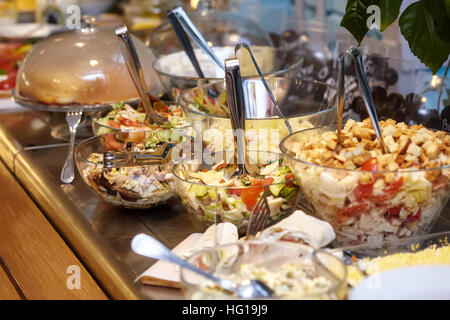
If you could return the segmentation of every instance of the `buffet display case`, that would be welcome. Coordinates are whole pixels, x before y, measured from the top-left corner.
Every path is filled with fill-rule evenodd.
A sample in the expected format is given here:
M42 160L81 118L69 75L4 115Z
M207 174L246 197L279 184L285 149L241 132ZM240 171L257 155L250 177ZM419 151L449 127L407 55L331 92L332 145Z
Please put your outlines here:
M134 34L129 43L130 59L125 59L120 47L119 30L98 26L94 17L84 16L80 29L55 33L29 45L0 49L13 54L6 70L0 69L0 94L6 94L18 105L0 112L0 159L106 295L113 299L167 299L246 298L239 288L259 287L258 298L317 299L350 300L352 289L372 276L363 267L378 259L430 249L432 256L443 247L447 252L443 259L426 259L415 266L433 263L450 267L450 203L450 136L447 123L449 101L447 75L425 79L413 63L383 55L367 55L354 46L340 54L337 63L331 51L341 52L334 33L309 27L302 30L285 29L269 33L253 21L236 13L210 10L188 13L206 38L203 48L190 48L167 20L142 41ZM68 160L73 154L77 168L74 179L59 179L67 154L67 123L71 134ZM125 21L141 32L145 26L130 5L125 12ZM183 18L178 23L193 38L199 37ZM344 68L346 53L351 53L356 67ZM241 43L248 44L249 56L238 53ZM84 141L74 140L80 123ZM164 4L160 10L149 18L160 20ZM220 57L212 65L213 58L210 49ZM195 266L203 278L191 274ZM147 83L148 92L138 86ZM0 250L0 270L4 269ZM230 57L235 69L231 75ZM409 266L405 258L400 267Z

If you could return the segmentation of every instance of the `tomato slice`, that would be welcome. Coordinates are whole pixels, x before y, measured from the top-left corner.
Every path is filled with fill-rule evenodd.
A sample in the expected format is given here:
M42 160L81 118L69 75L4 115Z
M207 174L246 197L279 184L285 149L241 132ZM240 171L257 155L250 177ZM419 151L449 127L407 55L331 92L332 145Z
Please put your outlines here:
M176 109L171 112L172 115L182 115L183 111L181 107L180 107Z
M169 106L165 105L166 104L161 104L159 107L158 111L162 113L169 113Z
M337 222L340 223L344 222L344 221L353 216L358 216L365 212L369 207L369 203L367 202L359 202L354 204L338 210L336 216Z
M286 173L285 180L288 181L293 180L295 177L296 176L292 173L288 173L287 175Z
M0 90L12 90L15 86L15 79L8 79L1 82L0 83Z
M372 201L380 203L383 202L390 200L395 197L395 196L399 191L401 187L403 184L403 177L400 176L397 180L387 186L383 189L381 194L376 196L372 196L371 199Z
M406 219L406 221L411 223L416 221L420 219L421 217L421 213L422 213L421 209L419 209L416 214L412 215L409 215Z
M125 117L121 116L119 118L120 123L121 123L126 126L133 127L139 127L139 123L138 122L127 119Z
M366 171L378 171L378 165L376 157L372 158L367 161L361 166L361 170Z
M120 128L120 123L117 122L113 120L109 120L109 123L110 127L116 128Z
M356 199L361 200L368 199L372 195L373 189L373 183L371 184L363 184L359 183L357 187L354 190L354 194L356 198Z
M225 162L223 163L218 165L215 169L217 171L221 169L221 168L225 168L227 165Z
M387 213L389 217L398 217L400 213L401 209L401 207L399 206L395 206L397 207L392 207L388 209Z
M116 140L114 134L108 134L104 136L105 138L104 146L105 150L110 151L115 151L113 150L119 151L124 149L124 144Z
M253 179L249 182L251 182L250 187L245 188L241 188L229 189L228 192L230 194L234 194L241 197L241 199L244 203L249 211L251 211L257 203L259 195L264 191L264 187L272 184L274 180L273 178L267 178L265 179Z

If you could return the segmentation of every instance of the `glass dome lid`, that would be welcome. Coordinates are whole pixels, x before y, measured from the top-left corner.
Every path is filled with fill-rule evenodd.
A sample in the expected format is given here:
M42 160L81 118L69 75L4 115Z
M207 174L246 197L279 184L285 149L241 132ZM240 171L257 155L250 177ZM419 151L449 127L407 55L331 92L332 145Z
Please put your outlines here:
M19 97L27 102L29 107L34 101L37 106L47 106L51 108L62 108L73 105L95 106L134 100L138 99L139 95L128 72L125 61L120 48L120 41L116 36L113 29L105 29L95 26L95 18L84 16L83 20L84 24L81 29L68 31L53 35L37 43L30 52L20 66L14 95L17 101ZM154 57L151 51L138 38L132 37L144 71L144 76L151 93L157 94L160 90L160 83L152 68Z

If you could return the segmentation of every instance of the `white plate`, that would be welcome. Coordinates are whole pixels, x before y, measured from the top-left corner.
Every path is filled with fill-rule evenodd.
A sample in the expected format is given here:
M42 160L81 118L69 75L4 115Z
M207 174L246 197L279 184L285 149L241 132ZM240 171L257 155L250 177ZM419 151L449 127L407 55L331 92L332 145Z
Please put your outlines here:
M446 300L450 299L450 266L424 266L422 267L409 267L396 269L375 274L369 277L363 281L352 290L349 295L349 300L415 300L419 299L430 300Z
M41 25L37 23L19 23L21 24L16 24L0 25L0 38L17 39L32 39L43 38L48 36L54 31L63 29L63 27L56 25L47 24Z

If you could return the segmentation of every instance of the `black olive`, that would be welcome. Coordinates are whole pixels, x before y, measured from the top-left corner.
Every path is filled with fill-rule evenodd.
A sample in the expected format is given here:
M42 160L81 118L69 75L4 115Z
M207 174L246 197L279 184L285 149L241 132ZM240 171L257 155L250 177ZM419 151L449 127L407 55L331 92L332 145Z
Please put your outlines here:
M386 81L387 85L391 86L396 84L398 80L398 74L396 70L392 68L390 68L385 72L384 79Z
M365 103L362 97L358 96L354 98L351 104L351 109L358 114L359 114L361 119L364 119L368 117L369 116L366 108Z
M426 122L426 127L438 130L442 130L442 120L440 118L436 117L429 119L427 123Z
M380 86L374 86L372 90L372 96L377 112L381 112L382 108L383 109L385 101L386 101L387 94L386 89Z
M402 107L404 100L402 95L398 93L391 93L387 98L384 105L384 108L391 111L400 110L401 106Z

